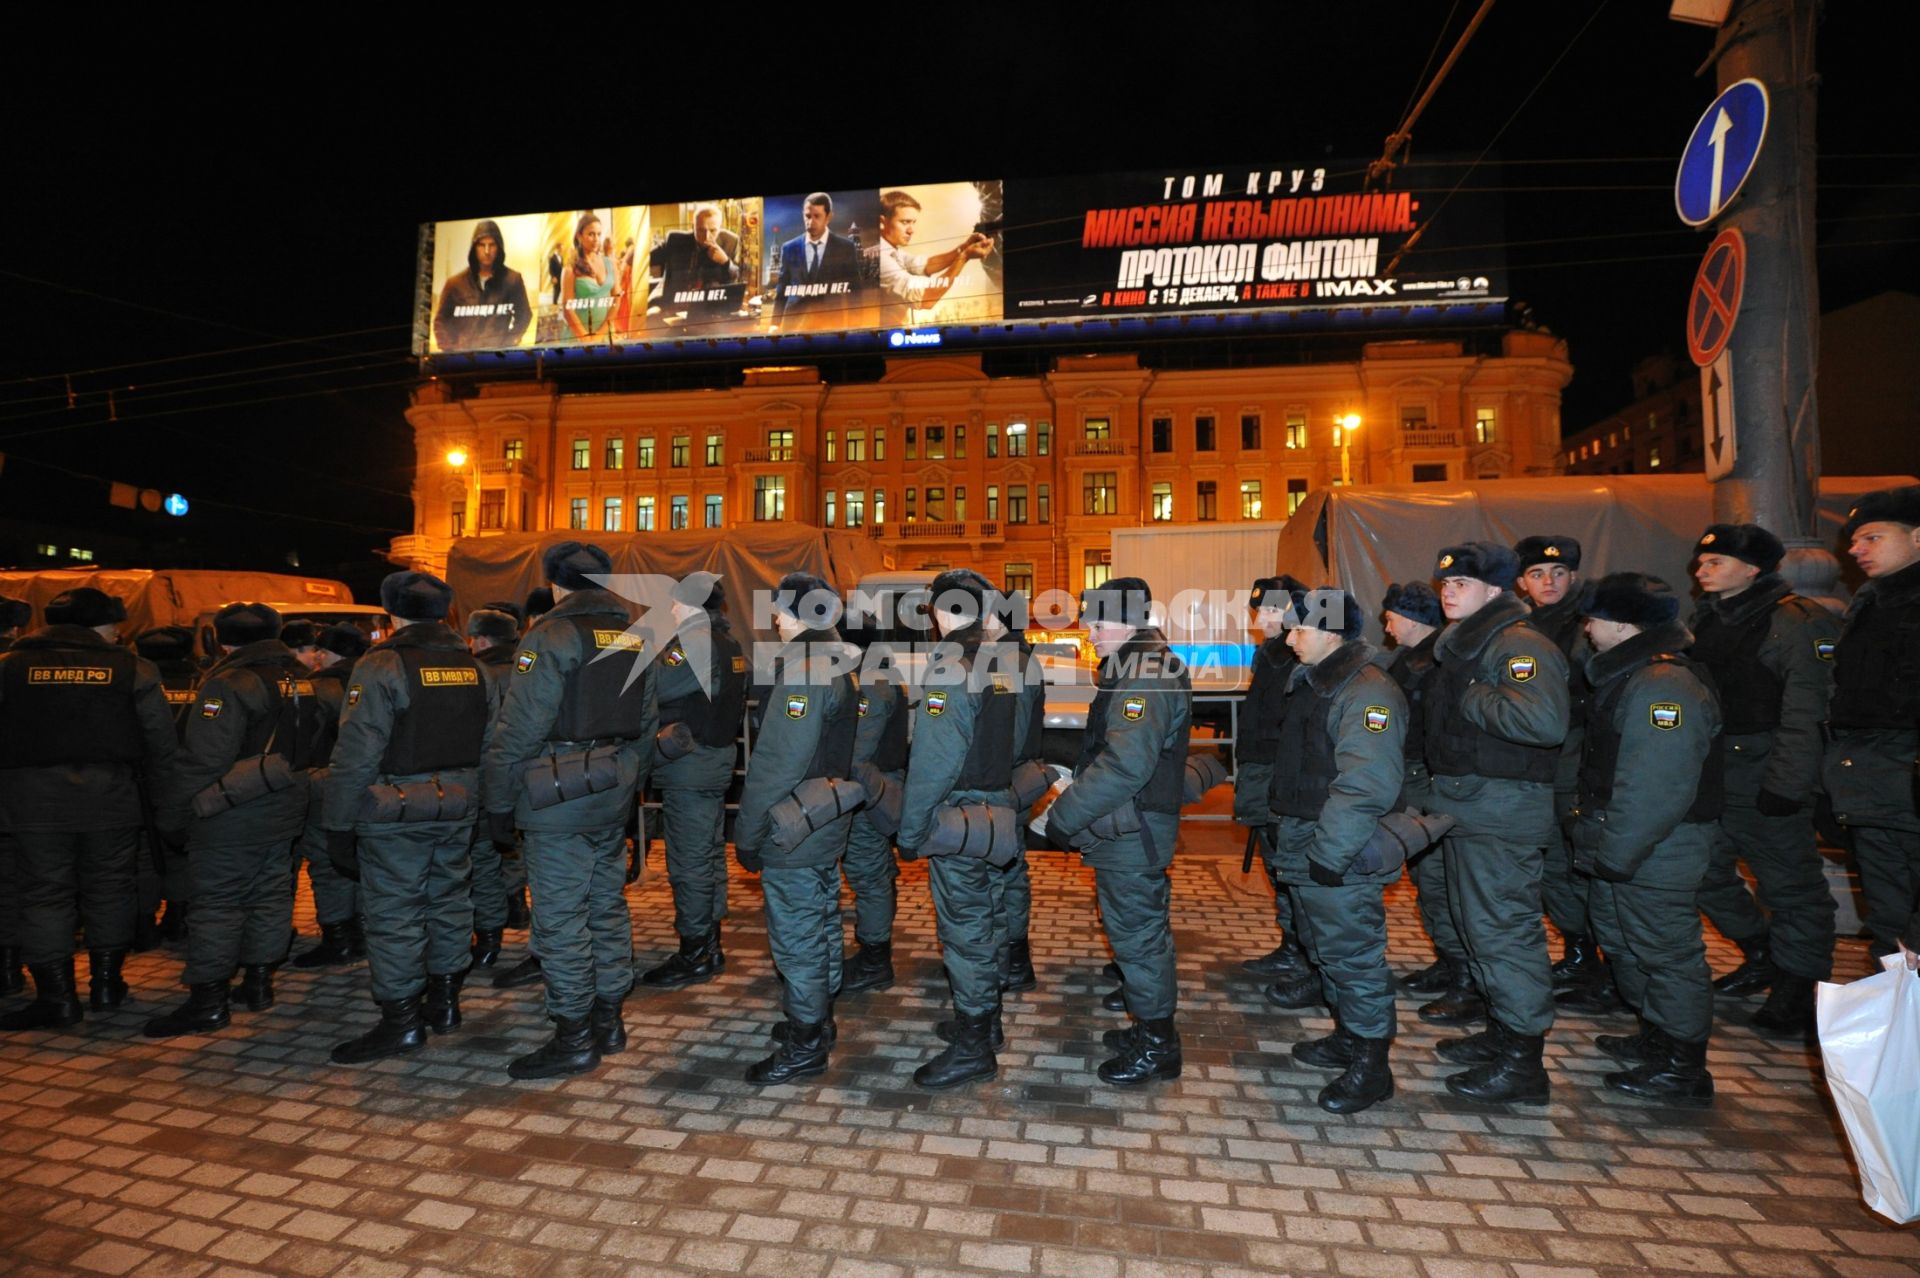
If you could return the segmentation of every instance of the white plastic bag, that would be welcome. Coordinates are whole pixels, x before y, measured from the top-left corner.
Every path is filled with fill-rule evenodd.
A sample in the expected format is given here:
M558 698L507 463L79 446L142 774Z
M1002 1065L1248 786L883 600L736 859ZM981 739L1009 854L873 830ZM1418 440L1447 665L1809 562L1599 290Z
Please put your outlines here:
M1817 993L1817 1025L1827 1081L1859 1170L1864 1200L1869 1209L1899 1224L1920 1220L1920 975L1906 969L1902 954L1883 958L1883 972L1845 985L1820 983Z

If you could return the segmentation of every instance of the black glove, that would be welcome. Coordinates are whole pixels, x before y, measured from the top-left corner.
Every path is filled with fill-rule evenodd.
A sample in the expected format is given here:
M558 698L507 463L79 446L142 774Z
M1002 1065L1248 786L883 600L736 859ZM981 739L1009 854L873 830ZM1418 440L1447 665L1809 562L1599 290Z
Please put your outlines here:
M763 856L757 848L751 848L736 844L735 849L736 858L743 869L751 873L760 873L763 867Z
M513 813L509 812L489 812L487 819L488 835L491 842L504 852L515 847L515 831Z
M1319 862L1309 858L1309 873L1313 883L1327 887L1335 887L1344 886L1344 876L1339 872L1331 869Z
M1788 798L1763 787L1756 795L1755 806L1762 815L1773 817L1787 817L1801 811L1804 806L1803 802Z
M326 835L326 854L334 870L344 878L357 883L361 878L357 854L357 835L352 831L328 831Z

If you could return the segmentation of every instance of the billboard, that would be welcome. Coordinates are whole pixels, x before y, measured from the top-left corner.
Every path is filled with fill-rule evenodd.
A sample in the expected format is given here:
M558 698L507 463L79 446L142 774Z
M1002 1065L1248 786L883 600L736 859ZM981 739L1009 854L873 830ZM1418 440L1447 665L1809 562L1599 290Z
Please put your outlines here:
M1341 166L1231 167L1185 173L1129 173L1080 178L984 180L717 198L443 222L422 229L421 287L416 309L416 354L658 343L810 333L844 334L1140 315L1181 315L1392 304L1495 302L1506 298L1498 199L1483 192L1401 183L1387 191L1362 189L1363 164Z

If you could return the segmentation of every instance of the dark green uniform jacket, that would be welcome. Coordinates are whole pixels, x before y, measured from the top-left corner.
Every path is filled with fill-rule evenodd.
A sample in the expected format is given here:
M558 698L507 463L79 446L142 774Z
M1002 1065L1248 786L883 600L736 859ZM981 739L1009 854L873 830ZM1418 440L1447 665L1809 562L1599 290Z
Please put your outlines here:
M972 771L989 771L1004 779L1013 756L1012 732L996 743L985 743L975 752L975 726L988 715L987 702L996 697L1017 698L1018 652L1009 645L1011 673L989 670L995 653L974 642L948 640L941 646L958 648L963 655L947 667L955 678L925 683L914 729L911 763L906 776L901 828L895 841L903 851L918 851L932 832L938 808L972 802L1011 807L1011 789L1004 785L990 788L968 785L964 774L971 754L977 765ZM1017 710L1008 710L1005 719L1017 722ZM991 750L990 760L980 757Z
M1440 668L1424 707L1428 766L1435 776L1494 775L1551 783L1557 771L1557 753L1569 730L1568 666L1560 648L1527 622L1525 605L1504 593L1471 616L1448 625L1434 646ZM1523 770L1537 774L1521 778Z
M1829 712L1830 725L1837 730L1913 730L1920 727L1920 562L1863 584L1850 604L1836 654L1835 689Z
M1235 764L1234 821L1244 825L1259 827L1269 823L1268 792L1272 778L1278 734L1287 692L1297 662L1283 634L1263 641L1256 649L1252 661L1249 688L1243 700L1236 730Z
M140 827L143 815L134 776L140 770L155 796L169 791L179 738L154 664L114 645L88 627L55 624L19 638L0 662L0 832L86 832ZM85 672L84 680L62 672Z
M281 716L282 688L305 688L305 695L315 695L308 673L286 645L275 639L245 644L225 656L209 670L188 713L179 770L165 801L160 805L159 822L162 829L186 828L191 823L196 844L266 844L295 838L301 831L308 804L307 777L297 772L294 786L204 819L192 816L192 797L218 779L244 757L259 754L266 746Z
M757 852L767 868L815 868L835 863L844 852L852 816L851 812L816 829L795 848L781 848L774 838L769 809L787 797L800 782L812 776L850 777L857 724L859 685L853 672L859 669L860 652L830 631L807 631L783 647L775 659L774 682L762 692L759 727L740 800L735 833L736 847L751 856Z
M1710 669L1721 702L1726 737L1769 736L1766 766L1758 787L1786 798L1806 801L1816 785L1824 749L1821 729L1831 696L1840 620L1827 609L1793 594L1779 575L1768 572L1732 599L1708 594L1699 602L1692 628L1696 637L1689 653Z
M1676 658L1693 640L1684 625L1670 623L1640 633L1586 661L1595 712L1586 738L1580 801L1571 831L1577 867L1604 878L1658 887L1691 889L1705 869L1705 843L1690 839L1687 857L1662 857L1658 852L1682 824L1708 824L1719 816L1719 756L1713 745L1721 723L1719 705L1708 683ZM1610 769L1604 756L1614 754Z
M854 757L856 763L871 763L883 772L897 775L903 773L907 765L909 743L908 718L911 712L903 686L889 679L862 684L858 701L858 719Z
M1298 666L1292 675L1281 733L1282 752L1275 764L1270 793L1275 819L1281 823L1282 854L1302 855L1337 873L1343 873L1373 834L1380 818L1395 808L1403 787L1407 704L1398 684L1378 665L1379 651L1362 640L1347 642L1315 666ZM1382 881L1399 877L1396 870Z
M714 621L704 614L689 621L654 662L654 673L662 727L685 721L697 740L693 750L674 761L655 757L651 779L654 787L723 791L731 784L736 756L736 742L744 716L748 661L724 620ZM706 654L708 684L704 690L689 654Z

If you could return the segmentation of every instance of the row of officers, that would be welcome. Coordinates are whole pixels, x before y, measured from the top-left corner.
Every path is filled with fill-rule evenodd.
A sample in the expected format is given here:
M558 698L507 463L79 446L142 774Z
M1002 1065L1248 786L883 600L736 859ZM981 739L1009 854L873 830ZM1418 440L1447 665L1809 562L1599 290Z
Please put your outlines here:
M215 619L220 659L172 709L160 670L114 643L122 610L97 591L69 591L0 660L0 856L17 914L0 918L8 975L25 959L37 992L0 1030L70 1026L82 1017L72 955L76 923L85 929L94 1007L122 1002L141 831L185 880L188 1000L145 1027L156 1038L225 1027L234 999L261 1009L288 954L294 872L307 862L323 936L309 964L367 955L379 1021L332 1053L341 1064L385 1059L459 1028L462 981L495 960L517 904L516 865L532 891L529 971L543 981L552 1039L508 1068L517 1079L585 1072L625 1045L623 1005L635 983L625 844L641 787L661 795L679 951L639 980L666 989L713 978L724 966L726 798L750 690L757 722L732 842L743 868L760 874L783 1017L749 1081L783 1084L827 1069L837 996L890 986L897 858L925 858L953 1011L915 1082L936 1090L994 1076L1004 994L1032 988L1026 815L1050 798L1034 828L1090 865L1128 1027L1108 1032L1101 1079L1120 1086L1180 1075L1169 870L1189 785L1190 683L1153 621L1147 583L1121 578L1084 593L1081 614L1102 667L1081 750L1069 776L1041 762L1042 685L1031 649L995 615L991 585L967 570L934 581L932 616L945 642L913 703L897 681L860 681L828 582L791 573L774 597L782 652L757 688L711 573L678 584L669 629L634 625L599 547L566 542L544 555L553 606L528 628L505 606L472 613L465 639L444 624L452 591L424 573L394 573L381 592L397 630L365 653L337 629L290 648L271 608L232 604ZM1596 1040L1624 1065L1605 1084L1658 1102L1708 1104L1713 992L1769 995L1751 1022L1768 1033L1805 1034L1815 982L1831 974L1835 917L1812 822L1821 792L1851 839L1876 954L1920 948L1920 829L1913 788L1920 692L1920 487L1869 495L1846 522L1847 548L1868 576L1843 620L1786 589L1779 539L1753 524L1710 527L1695 548L1701 598L1689 628L1667 583L1633 572L1581 583L1579 544L1559 535L1443 548L1428 585L1393 586L1382 608L1391 651L1360 639L1366 613L1351 595L1278 577L1255 583L1252 615L1263 636L1241 721L1234 809L1273 879L1282 944L1249 964L1281 1007L1332 1009L1333 1033L1295 1045L1296 1061L1335 1072L1320 1105L1349 1113L1391 1096L1395 1017L1382 890L1408 868L1437 961L1405 984L1431 995L1423 1019L1480 1029L1439 1043L1454 1094L1488 1103L1545 1102L1544 1044L1558 1006L1637 1013L1638 1031ZM1743 949L1744 964L1715 983L1705 961L1701 913ZM855 892L855 952L844 952L841 873ZM1552 962L1542 912L1566 942Z

